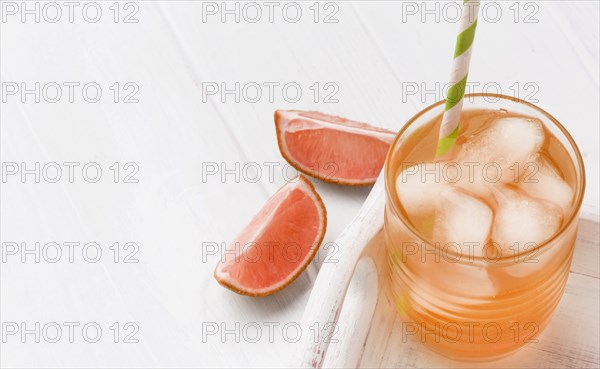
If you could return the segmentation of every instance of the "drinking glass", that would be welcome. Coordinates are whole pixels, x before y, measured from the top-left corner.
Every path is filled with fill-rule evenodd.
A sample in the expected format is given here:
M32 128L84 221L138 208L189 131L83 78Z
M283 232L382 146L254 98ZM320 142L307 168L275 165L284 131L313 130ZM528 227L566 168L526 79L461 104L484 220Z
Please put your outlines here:
M521 248L510 254L485 256L461 253L456 247L435 244L424 238L408 219L396 192L396 179L409 154L416 146L435 147L439 125L444 108L444 101L431 105L412 118L399 132L388 154L384 170L386 198L384 236L392 296L402 320L402 336L422 342L435 351L451 358L466 360L485 360L502 356L530 342L536 342L536 337L548 323L563 294L569 273L576 237L579 211L584 194L585 178L582 157L573 139L563 126L547 112L532 104L512 97L490 94L467 94L464 98L463 112L471 109L502 110L539 119L560 144L548 149L551 156L556 155L567 161L562 167L565 181L573 186L574 197L571 207L565 214L561 227L550 239L534 247Z

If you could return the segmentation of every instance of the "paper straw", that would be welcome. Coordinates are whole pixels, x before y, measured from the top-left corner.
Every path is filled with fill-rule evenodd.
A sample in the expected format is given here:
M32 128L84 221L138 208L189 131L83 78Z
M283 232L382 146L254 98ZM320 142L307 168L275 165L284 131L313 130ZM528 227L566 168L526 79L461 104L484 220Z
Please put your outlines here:
M480 0L464 0L462 7L462 15L460 21L459 35L457 35L452 71L450 81L451 84L446 101L445 108L440 129L439 139L436 152L436 157L442 156L452 149L455 143L458 134L459 124L468 74L472 50L472 46L475 34L479 9Z

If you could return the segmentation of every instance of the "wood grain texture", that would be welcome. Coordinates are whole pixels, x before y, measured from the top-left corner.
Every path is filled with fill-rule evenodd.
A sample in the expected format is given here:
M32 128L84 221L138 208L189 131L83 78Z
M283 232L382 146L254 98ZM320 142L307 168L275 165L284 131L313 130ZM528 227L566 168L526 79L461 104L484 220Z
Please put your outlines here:
M1 237L2 242L96 241L103 245L106 257L98 263L21 263L13 259L0 265L0 313L2 322L98 321L106 331L114 321L138 323L138 344L114 344L108 337L93 345L80 340L73 343L1 343L0 367L106 367L117 368L282 367L296 348L293 329L283 333L284 324L299 324L313 284L331 244L356 214L370 190L315 183L327 206L330 221L322 250L310 267L287 290L262 300L238 296L221 288L211 277L219 254L210 253L207 244L225 246L279 186L295 174L278 154L272 115L275 109L315 109L397 130L415 113L441 98L436 83L447 79L455 24L442 20L421 22L419 14L401 21L403 3L392 1L338 2L337 23L313 22L310 2L300 2L305 15L299 23L276 22L201 22L202 3L187 1L161 2L139 1L138 24L112 23L109 2L102 2L104 18L98 23L0 22L0 76L3 82L97 82L103 87L104 97L99 103L23 103L13 98L0 106L1 162L99 162L108 176L111 163L137 162L139 183L23 183L12 181L1 184ZM472 81L498 84L506 94L518 82L521 95L537 90L534 97L566 126L581 148L587 168L588 187L583 212L591 220L583 221L566 294L553 321L538 343L491 367L598 367L599 291L598 210L599 32L597 1L538 1L537 23L512 22L511 2L499 2L504 15L498 23L484 22L479 26L472 64ZM365 367L429 367L466 366L437 357L415 342L400 342L395 312L386 308L386 295L381 293L361 365ZM304 93L295 104L276 93L274 100L223 102L219 95L203 100L203 82L223 83L298 83ZM127 265L111 262L108 245L116 242L138 242L140 263ZM108 86L129 81L139 84L138 104L113 104ZM229 169L255 163L264 171L256 182L238 172L221 178L222 168ZM328 81L337 85L336 102L323 102ZM205 164L217 164L220 173L205 177ZM317 101L311 88L317 82L321 88ZM207 326L218 327L217 334L205 335ZM259 340L253 341L255 325L261 328ZM270 340L268 324L278 323ZM267 173L268 165L276 165L272 179ZM418 93L408 93L407 86L419 86ZM522 88L531 81L535 89Z
M397 315L389 293L385 287L381 290L375 315L360 366L366 368L376 367L387 368L479 368L483 367L504 368L597 368L600 362L600 330L596 322L600 309L600 281L597 276L586 274L588 259L598 260L600 247L597 241L599 222L582 219L580 225L571 271L565 293L550 324L534 343L529 343L517 352L499 360L482 363L463 362L447 359L429 350L412 336L404 335L401 320ZM372 243L382 245L383 239L381 232ZM381 284L385 285L386 280L384 275Z
M304 337L299 343L298 356L293 360L301 367L319 368L323 366L327 355L327 363L335 367L356 366L357 362L347 361L346 357L341 356L344 352L357 351L355 347L339 349L345 345L340 345L330 353L328 349L329 343L344 339L337 336L338 326L342 337L344 332L349 331L355 317L362 315L369 315L363 324L367 324L371 319L372 314L359 314L364 310L369 310L369 306L375 307L377 295L367 294L360 300L347 296L348 286L355 284L354 279L361 278L366 280L362 285L368 285L371 281L364 275L378 274L374 262L363 262L362 272L355 269L366 248L382 227L384 220L385 194L383 171L379 176L371 192L356 216L335 241L336 248L330 250L330 255L335 258L335 262L327 263L323 265L316 280L303 315L301 327L305 330L315 327L315 331L319 339L309 336ZM350 336L345 336L347 340L356 345L362 346L361 338ZM339 321L343 305L349 312L350 319ZM364 265L371 265L374 270L368 271ZM377 279L375 279L375 288L377 288ZM356 286L352 289L362 289ZM367 255L366 259L371 260Z

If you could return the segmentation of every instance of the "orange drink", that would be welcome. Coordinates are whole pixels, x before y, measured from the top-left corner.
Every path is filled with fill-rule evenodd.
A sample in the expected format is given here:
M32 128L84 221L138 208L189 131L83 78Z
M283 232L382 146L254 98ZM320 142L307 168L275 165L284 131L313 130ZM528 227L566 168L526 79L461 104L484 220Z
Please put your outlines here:
M403 336L423 342L436 351L451 358L478 360L494 358L510 352L535 339L548 323L563 293L569 272L576 238L578 214L585 187L583 162L576 144L561 124L545 111L529 103L505 96L474 94L465 96L457 140L453 150L439 159L435 156L439 129L444 108L443 101L428 107L410 120L398 134L388 154L385 167L386 203L384 233L393 298L403 319Z

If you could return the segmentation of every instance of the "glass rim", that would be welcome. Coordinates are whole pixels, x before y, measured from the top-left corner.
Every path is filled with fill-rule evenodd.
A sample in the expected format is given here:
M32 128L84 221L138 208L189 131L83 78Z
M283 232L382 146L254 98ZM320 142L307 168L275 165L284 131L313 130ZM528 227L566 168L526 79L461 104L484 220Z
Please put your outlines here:
M470 260L466 263L471 263L484 260L491 261L492 265L497 262L512 259L518 256L525 256L531 253L545 250L547 245L553 244L556 239L563 235L566 230L570 228L575 219L579 217L579 213L582 205L586 184L585 169L582 156L576 143L570 134L562 124L553 116L543 109L531 103L512 96L492 93L470 93L464 95L463 99L485 98L488 97L495 98L499 100L506 100L524 105L542 114L558 128L569 143L574 152L577 163L576 166L579 171L578 176L578 185L576 197L572 211L568 219L564 221L560 228L552 237L533 248L491 260L483 256L473 256L469 255ZM429 240L425 239L400 210L397 205L401 205L399 199L394 198L389 201L390 197L390 172L390 162L392 154L398 144L400 139L410 127L424 115L432 110L445 104L446 100L441 100L428 106L417 113L407 121L399 131L394 139L386 156L384 172L384 178L386 197L386 204L391 203L394 211L408 232L409 236L420 243L428 245L440 251L441 245L434 243ZM444 251L453 256L463 256L458 254L453 250L448 248ZM460 262L464 262L461 257Z

